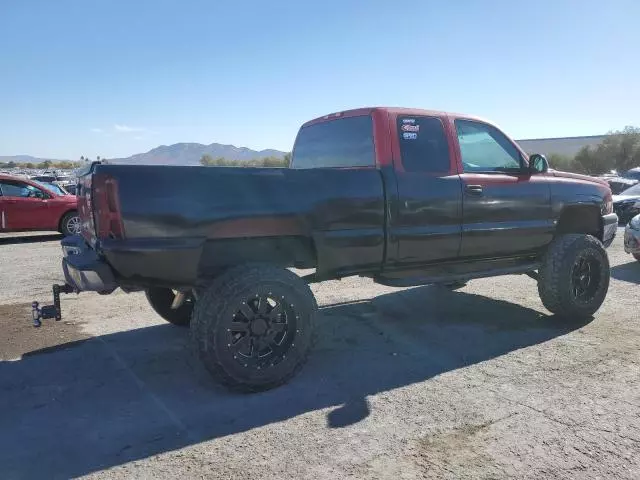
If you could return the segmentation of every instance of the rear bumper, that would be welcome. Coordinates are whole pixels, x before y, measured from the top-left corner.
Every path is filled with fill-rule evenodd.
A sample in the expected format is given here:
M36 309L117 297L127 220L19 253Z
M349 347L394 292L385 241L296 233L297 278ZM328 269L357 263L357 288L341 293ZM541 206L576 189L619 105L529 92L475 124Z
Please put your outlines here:
M602 216L603 226L603 233L602 242L606 247L610 246L614 239L616 235L618 226L618 216L614 213L609 214Z
M103 293L110 293L116 289L118 285L111 267L102 259L97 254L85 241L79 234L62 239L61 243L63 254L62 266L66 282L76 291L93 291Z

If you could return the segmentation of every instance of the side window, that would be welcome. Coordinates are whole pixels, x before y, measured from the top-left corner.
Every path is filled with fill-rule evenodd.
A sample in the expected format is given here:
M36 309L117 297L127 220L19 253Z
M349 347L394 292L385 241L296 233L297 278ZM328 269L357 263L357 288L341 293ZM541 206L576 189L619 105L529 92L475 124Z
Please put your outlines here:
M334 167L366 167L375 166L375 155L373 137L373 124L370 116L359 116L338 119L315 124L302 128L299 132L293 152L291 166L298 169Z
M15 181L5 180L0 182L0 190L2 191L2 195L6 197L35 198L45 198L46 196L41 190L31 185Z
M521 169L521 157L516 147L500 132L492 126L478 122L463 120L456 120L455 124L460 147L464 172L515 171Z
M22 183L6 180L0 182L0 188L4 197L21 197L25 198L29 196L28 191L26 187L27 185Z
M431 172L448 173L450 169L450 161L448 144L442 123L438 118L432 117L400 116L397 121L398 136L400 144L401 158L405 171L412 172Z

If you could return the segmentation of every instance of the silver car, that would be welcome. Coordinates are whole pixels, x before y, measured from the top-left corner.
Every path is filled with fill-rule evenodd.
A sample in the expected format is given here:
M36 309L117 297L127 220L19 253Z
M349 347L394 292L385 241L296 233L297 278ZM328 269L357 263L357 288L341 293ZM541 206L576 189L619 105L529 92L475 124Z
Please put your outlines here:
M632 218L625 228L624 241L624 248L625 252L633 255L636 260L640 261L640 213Z

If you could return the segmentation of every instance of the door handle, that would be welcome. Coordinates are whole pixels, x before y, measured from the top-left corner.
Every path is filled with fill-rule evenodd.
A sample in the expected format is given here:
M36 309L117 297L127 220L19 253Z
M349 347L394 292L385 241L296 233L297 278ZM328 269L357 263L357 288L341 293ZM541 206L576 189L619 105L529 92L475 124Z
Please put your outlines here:
M466 185L465 190L468 194L473 195L482 195L483 191L483 187L480 185Z

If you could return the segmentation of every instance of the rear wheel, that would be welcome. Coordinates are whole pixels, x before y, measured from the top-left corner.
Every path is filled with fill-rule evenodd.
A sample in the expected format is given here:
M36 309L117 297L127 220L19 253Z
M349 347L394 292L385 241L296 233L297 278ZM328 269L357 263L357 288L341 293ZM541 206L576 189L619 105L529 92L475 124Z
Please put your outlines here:
M563 317L572 318L582 318L590 316L599 309L605 298L609 287L610 275L609 261L604 247L600 241L591 235L579 234L568 234L556 238L549 247L539 271L538 289L540 297L545 307L551 312Z
M317 306L315 299L306 282L288 270L265 265L248 265L229 269L198 297L191 326L192 342L199 357L216 381L228 387L245 392L261 391L276 387L288 381L300 370L306 361L312 344L314 323Z
M189 325L193 311L194 303L192 295L188 294L181 305L177 308L173 310L172 305L178 292L175 292L171 289L154 287L145 291L148 302L157 314L170 323L178 326L185 327Z
M60 231L66 236L74 235L80 233L81 227L80 219L77 211L72 211L65 214L62 219L60 223Z

